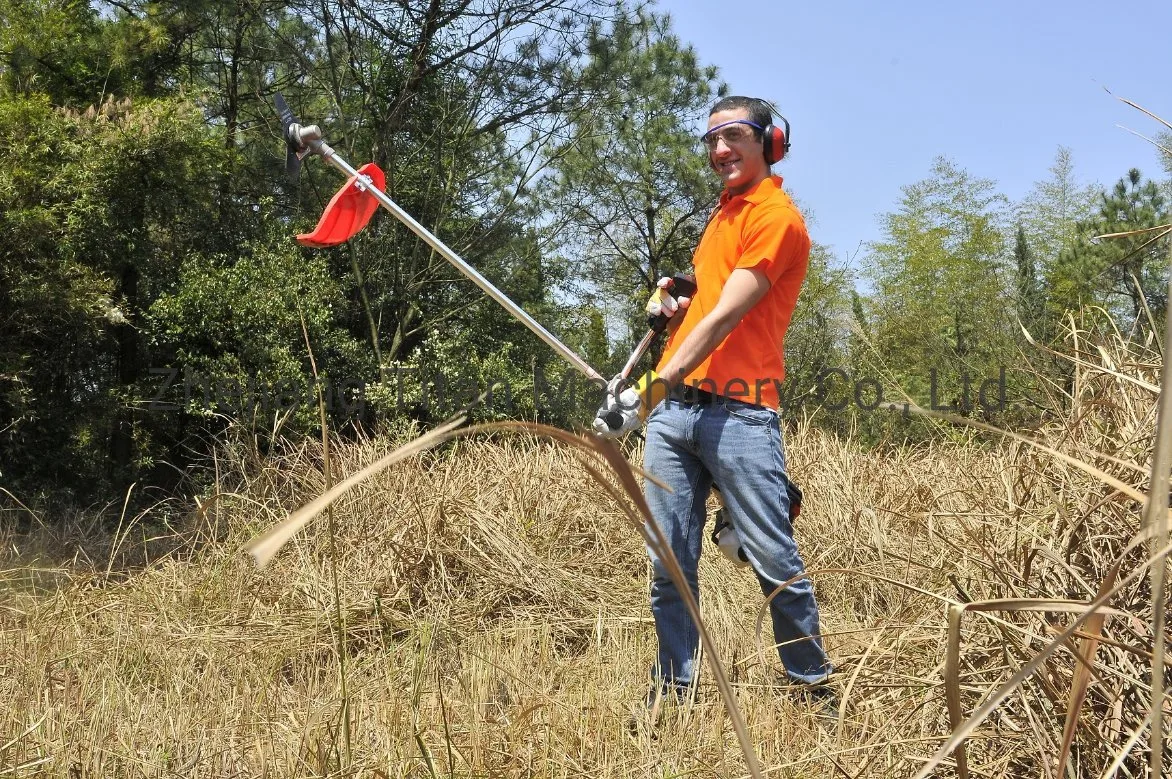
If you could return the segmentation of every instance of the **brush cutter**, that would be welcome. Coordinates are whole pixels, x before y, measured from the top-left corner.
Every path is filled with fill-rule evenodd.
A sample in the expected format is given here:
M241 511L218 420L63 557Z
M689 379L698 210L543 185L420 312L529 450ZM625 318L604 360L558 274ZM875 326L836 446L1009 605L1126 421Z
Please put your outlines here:
M670 320L671 316L660 311L647 317L649 329L631 354L620 373L613 380L608 388L616 397L629 383L630 376L635 367L650 347L656 337L665 330ZM677 274L670 279L666 286L660 289L676 298L693 296L696 291L696 283L693 275ZM602 418L612 431L619 429L623 422L622 415L616 410L612 410Z
M650 347L655 338L665 330L672 316L661 311L654 314L649 314L647 322L649 329L630 356L619 375L624 382L628 380L635 366ZM697 289L694 277L688 274L677 274L671 278L666 286L660 289L676 298L693 296Z
M292 179L299 174L302 159L313 153L351 178L331 201L313 233L297 237L302 244L321 247L335 245L351 238L364 227L378 205L382 206L449 262L589 379L603 386L607 381L580 357L399 206L383 190L382 171L370 164L357 171L343 159L324 140L318 125L300 125L281 95L277 93L275 100L286 145L286 170Z

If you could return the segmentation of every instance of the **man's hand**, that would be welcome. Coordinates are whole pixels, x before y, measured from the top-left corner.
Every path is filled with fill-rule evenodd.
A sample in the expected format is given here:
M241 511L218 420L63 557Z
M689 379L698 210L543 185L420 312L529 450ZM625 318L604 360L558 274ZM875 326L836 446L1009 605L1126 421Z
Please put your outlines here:
M688 308L692 298L683 296L677 298L672 295L671 289L674 283L672 277L661 277L657 283L657 288L650 297L646 305L646 311L649 317L653 318L661 315L669 319L679 310Z
M602 405L598 410L592 426L594 431L603 437L612 438L618 437L640 426L647 415L667 394L667 385L655 371L649 371L632 386L624 386L625 382L620 373L608 383L606 396Z
M593 428L596 433L605 438L616 438L640 426L643 420L642 407L642 400L636 387L628 387L615 395L616 382L612 380L605 399L593 422Z

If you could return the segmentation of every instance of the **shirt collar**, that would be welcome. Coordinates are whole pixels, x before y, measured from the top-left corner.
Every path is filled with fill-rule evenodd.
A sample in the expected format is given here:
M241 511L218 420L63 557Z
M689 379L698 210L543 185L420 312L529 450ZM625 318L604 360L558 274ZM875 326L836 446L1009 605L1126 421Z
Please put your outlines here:
M764 179L752 188L744 193L734 196L730 195L727 189L722 192L720 202L722 207L740 198L753 205L757 205L765 201L775 192L781 189L783 178L778 175L771 175Z

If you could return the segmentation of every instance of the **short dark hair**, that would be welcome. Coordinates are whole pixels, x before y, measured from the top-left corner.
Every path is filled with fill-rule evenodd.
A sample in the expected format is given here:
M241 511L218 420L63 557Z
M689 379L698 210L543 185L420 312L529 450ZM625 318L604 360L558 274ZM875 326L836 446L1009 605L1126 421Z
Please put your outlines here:
M772 112L768 103L761 99L735 95L722 98L713 105L710 111L710 116L720 111L733 110L746 110L749 114L749 120L763 128L769 126L772 122ZM760 130L756 134L760 136Z

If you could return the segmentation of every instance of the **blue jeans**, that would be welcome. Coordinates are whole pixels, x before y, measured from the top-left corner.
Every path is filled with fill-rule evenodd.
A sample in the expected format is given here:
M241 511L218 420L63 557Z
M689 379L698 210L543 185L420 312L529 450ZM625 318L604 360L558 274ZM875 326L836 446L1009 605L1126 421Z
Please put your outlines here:
M772 593L777 586L805 569L793 539L785 480L784 447L777 414L769 409L718 397L716 404L684 404L670 398L656 406L647 422L644 468L673 489L672 493L647 481L645 493L651 512L676 556L695 597L699 599L697 571L706 516L706 500L714 482L720 490L727 517L732 520L764 594ZM821 643L818 612L810 579L803 579L791 585L771 601L772 624L780 658L790 678L802 684L823 681L833 669ZM686 687L695 681L699 635L676 586L661 561L650 551L654 574L651 590L651 606L659 643L658 660L652 675L660 686Z

